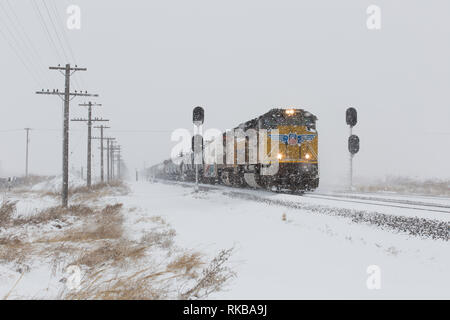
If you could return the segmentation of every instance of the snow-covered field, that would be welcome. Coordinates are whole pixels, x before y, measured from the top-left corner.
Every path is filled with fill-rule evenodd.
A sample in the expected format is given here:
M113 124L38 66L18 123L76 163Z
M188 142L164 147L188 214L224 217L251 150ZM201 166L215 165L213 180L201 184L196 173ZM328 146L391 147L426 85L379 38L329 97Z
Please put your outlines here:
M236 274L221 291L212 293L208 298L217 299L292 299L339 298L383 299L404 298L450 299L450 249L448 237L433 239L426 235L416 235L394 227L368 222L362 218L354 219L353 215L381 214L387 216L432 219L433 223L446 226L448 231L449 216L444 213L430 212L357 203L350 203L266 192L219 187L215 188L202 187L197 194L190 185L167 183L129 182L129 194L114 194L101 199L102 204L123 203L125 212L123 226L128 239L137 241L150 232L154 226L151 217L161 217L176 231L175 242L177 246L198 252L212 260L222 249L234 248L227 264ZM62 273L52 273L45 268L41 270L32 270L22 278L15 289L16 296L55 297L59 289L53 289L47 295L41 291L50 289L49 283L58 288ZM11 271L7 266L0 266L0 297L4 296L18 279L20 273ZM21 204L26 212L32 211L32 207L54 205L52 199L29 198ZM374 265L379 272L379 288L368 287L367 282L378 275L368 273ZM449 203L447 199L439 199L438 203Z
M142 182L132 184L132 194L121 200L128 205L149 208L156 214L164 216L178 232L177 241L213 255L219 249L234 247L235 251L231 262L238 275L225 290L216 294L212 298L255 299L350 298L450 298L450 247L448 241L423 238L381 229L370 225L354 223L345 218L251 201L228 196L229 190L217 190L201 191L196 195L191 187ZM378 265L381 271L381 289L369 290L366 284L368 277L367 268L372 265ZM399 214L400 209L375 209L380 212ZM313 205L317 204L317 199L302 198L298 200ZM448 217L431 213L432 218L448 221ZM271 198L291 198L296 196L272 194ZM355 205L338 203L331 204L347 207L355 207ZM407 210L403 210L406 216L412 214Z

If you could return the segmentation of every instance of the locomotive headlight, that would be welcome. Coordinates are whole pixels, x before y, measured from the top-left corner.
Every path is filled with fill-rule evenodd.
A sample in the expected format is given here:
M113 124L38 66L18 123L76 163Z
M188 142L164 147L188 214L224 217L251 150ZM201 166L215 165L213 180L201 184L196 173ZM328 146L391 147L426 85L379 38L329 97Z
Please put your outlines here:
M279 153L278 152L277 158L278 160L282 160L283 156L283 154Z
M286 115L291 116L295 114L295 110L293 109L289 109L285 111Z
M305 155L305 159L309 160L311 158L311 154L307 153Z

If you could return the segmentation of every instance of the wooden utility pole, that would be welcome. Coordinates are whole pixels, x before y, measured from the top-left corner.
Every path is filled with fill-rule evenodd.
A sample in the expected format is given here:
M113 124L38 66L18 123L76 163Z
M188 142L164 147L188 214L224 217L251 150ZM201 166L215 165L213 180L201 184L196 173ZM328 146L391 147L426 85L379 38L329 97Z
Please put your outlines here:
M115 152L117 151L120 158L120 149L121 149L120 145L115 146L115 145L112 144L110 147L111 154L110 159L111 157L111 176L113 180L115 177L115 169L116 161L117 160L119 164L117 167L117 170L118 178L120 178L120 159L118 158L116 159L115 156L117 157L117 155Z
M114 180L114 174L115 176L114 167L114 141L111 141L110 144L110 162L111 160L110 167L110 179L111 181Z
M110 145L112 140L108 139L107 140L107 172L107 182L109 183L111 179L110 168Z
M121 179L121 152L120 145L118 149L116 150L118 151L117 158L117 167L118 175L118 179Z
M26 132L26 153L25 170L25 175L26 179L28 177L28 173L29 157L29 130L30 132L31 128L25 128Z
M105 151L104 144L104 140L108 138L105 138L104 135L104 129L107 129L111 127L109 127L101 125L94 128L100 128L100 137L92 137L92 139L95 139L100 140L101 145L100 146L100 150L101 158L100 156L101 162L101 181L103 184L104 180L104 149ZM109 169L109 165L107 164L108 169ZM109 155L107 155L107 156L109 160Z
M88 107L88 118L86 119L76 118L78 119L73 119L70 121L80 121L87 122L88 127L87 148L87 187L90 188L92 183L92 162L91 148L92 126L92 122L104 122L109 121L109 120L98 118L92 118L92 106L103 106L100 104L93 103L91 102L86 103L78 105Z
M105 180L104 166L103 155L104 146L103 141L105 139L103 135L103 130L105 129L109 129L112 127L107 127L103 125L96 127L93 128L100 129L100 138L96 137L92 138L93 139L99 139L100 141L100 179L102 182L102 184Z
M66 64L65 67L60 66L48 68L51 70L57 70L64 74L65 78L65 88L64 92L60 92L54 89L52 92L48 90L45 93L44 89L35 93L37 94L56 95L63 99L64 103L63 137L63 155L62 159L63 163L62 165L63 171L62 180L63 178L62 189L62 206L67 208L68 202L68 181L69 159L69 113L70 103L71 97L81 96L86 97L96 97L99 95L93 94L89 94L85 91L86 92L70 92L70 78L73 73L77 71L87 71L86 68L73 67L72 68L70 64Z
M111 178L112 180L111 167L111 151L112 143L115 139L116 138L108 137L102 137L104 138L102 139L107 141L107 147L103 149L106 151L107 158L106 162L107 166L107 182L110 182ZM98 137L95 137L95 139L98 139Z

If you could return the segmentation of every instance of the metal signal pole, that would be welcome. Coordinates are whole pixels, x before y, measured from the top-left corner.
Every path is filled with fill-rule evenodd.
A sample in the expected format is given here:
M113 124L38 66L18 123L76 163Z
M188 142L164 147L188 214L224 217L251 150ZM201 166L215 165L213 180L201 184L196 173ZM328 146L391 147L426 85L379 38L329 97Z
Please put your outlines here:
M204 122L204 109L199 106L194 108L193 113L194 135L192 139L192 151L194 154L195 176L196 177L195 192L199 191L198 181L199 179L198 164L202 162L203 156L203 138L200 132L200 128ZM195 132L197 128L197 134Z
M56 95L63 99L64 103L63 137L63 148L62 163L63 173L62 177L63 181L62 186L62 206L67 208L68 202L68 182L69 160L69 113L70 103L71 97L81 96L86 97L96 97L99 95L93 94L89 94L85 91L86 92L70 92L70 78L73 73L77 71L87 71L86 68L73 67L72 68L70 64L66 64L65 67L60 66L56 67L50 67L49 70L57 70L64 74L65 78L65 88L64 92L60 92L57 90L53 90L52 92L48 90L45 93L44 89L35 93L37 94Z
M25 128L26 132L26 153L25 170L25 177L28 177L28 173L29 157L29 141L30 143L29 136L29 130L30 132L31 128Z
M70 120L73 121L80 121L87 122L88 127L87 148L87 187L90 188L92 183L91 181L92 179L92 159L91 150L92 126L92 122L105 122L110 121L106 119L96 118L92 119L92 106L103 106L100 104L94 104L91 102L87 103L89 104L83 103L85 104L79 104L79 106L87 106L88 108L88 118L86 119L80 119L82 118L74 119Z
M353 185L353 158L354 154L350 152L349 153L349 187L351 192ZM349 133L349 137L351 137L353 133L352 134L353 128L354 127L350 126Z
M357 110L351 107L346 110L346 122L350 129L349 129L348 148L350 157L349 158L349 190L352 191L353 187L353 158L355 154L359 152L360 146L360 142L359 137L353 134L353 127L358 123L357 116Z

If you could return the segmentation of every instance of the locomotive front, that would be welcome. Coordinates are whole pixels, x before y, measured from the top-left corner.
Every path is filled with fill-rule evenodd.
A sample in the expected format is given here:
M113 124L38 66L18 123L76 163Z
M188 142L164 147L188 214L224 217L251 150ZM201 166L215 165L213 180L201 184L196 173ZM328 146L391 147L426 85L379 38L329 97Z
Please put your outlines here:
M263 178L267 184L281 188L288 188L294 191L299 190L312 190L318 187L319 183L318 164L318 136L316 128L317 117L309 112L302 109L274 109L259 118L259 127L267 130L268 134L268 154L274 149L272 144L278 144L278 152L276 156L279 164L278 172L275 175Z

